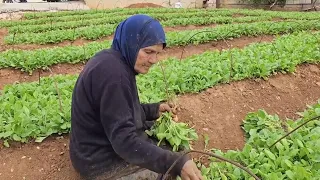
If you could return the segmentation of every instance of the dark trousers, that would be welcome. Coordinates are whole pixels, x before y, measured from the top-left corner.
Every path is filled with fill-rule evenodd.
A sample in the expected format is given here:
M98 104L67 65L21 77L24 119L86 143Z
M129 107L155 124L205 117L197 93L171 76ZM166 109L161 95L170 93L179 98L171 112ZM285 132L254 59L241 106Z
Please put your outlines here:
M135 165L130 164L124 161L121 162L117 164L113 164L115 165L107 170L109 171L99 170L99 172L94 172L89 176L83 177L85 176L81 176L80 180L162 180L162 175L151 171L140 167ZM162 142L165 142L161 144L160 147L167 150L171 150L173 148L164 141ZM157 144L157 142L155 139L151 139L149 138L150 143ZM165 179L168 180L173 179L173 177L169 177Z

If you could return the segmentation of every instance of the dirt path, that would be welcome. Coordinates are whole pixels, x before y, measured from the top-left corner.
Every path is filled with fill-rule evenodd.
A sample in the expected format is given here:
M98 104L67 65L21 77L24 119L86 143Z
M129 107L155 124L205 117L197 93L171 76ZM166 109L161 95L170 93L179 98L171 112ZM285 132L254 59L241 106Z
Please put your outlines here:
M263 42L270 42L275 38L272 36L259 36L257 37L243 37L226 41L228 42L220 41L203 44L197 45L198 46L190 45L185 47L183 55L183 58L196 54L200 54L206 51L227 49L232 48L242 48L252 43ZM39 71L34 71L33 75L29 75L19 70L8 68L0 69L0 89L2 89L4 85L9 84L16 82L25 82L36 81L39 77ZM83 63L73 65L71 64L61 64L52 66L51 69L54 74L77 74L81 71L83 67ZM163 60L171 57L175 57L180 58L184 47L174 47L172 48L168 48L164 53L160 54L158 58ZM41 77L50 75L50 71L44 71L46 72L41 71ZM230 47L226 44L229 43Z
M209 144L209 148L218 148L223 150L232 149L241 149L244 144L243 132L239 126L247 113L261 108L266 109L269 114L278 113L282 118L287 117L295 117L296 112L304 110L307 104L314 104L320 97L320 65L301 65L295 74L278 75L271 77L268 81L258 80L246 80L218 86L209 89L197 95L184 95L179 97L178 101L181 106L181 110L178 114L180 120L194 125L200 137L199 141L195 143L195 149L203 150L204 142L201 134L208 134L210 138ZM17 143L14 147L1 149L0 154L0 179L9 180L29 179L46 180L71 180L76 179L77 175L72 168L68 153L68 135L63 138L50 137L41 144L36 144L32 143L20 146Z

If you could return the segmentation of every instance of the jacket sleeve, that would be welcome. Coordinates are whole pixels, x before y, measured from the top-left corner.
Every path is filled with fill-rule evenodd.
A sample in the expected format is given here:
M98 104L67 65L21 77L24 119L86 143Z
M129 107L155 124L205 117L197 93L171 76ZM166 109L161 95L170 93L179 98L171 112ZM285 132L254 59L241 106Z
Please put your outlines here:
M133 97L131 89L126 85L119 83L114 83L106 86L103 90L100 102L100 117L106 134L115 152L122 158L129 163L145 168L158 173L164 174L177 158L180 157L180 154L163 149L153 144L142 139L137 135L133 116ZM181 159L170 173L174 176L180 175L182 167L189 158L186 155L182 160Z
M160 103L154 103L150 104L141 104L143 110L143 114L144 113L146 117L146 121L151 121L155 120L159 118L159 111Z

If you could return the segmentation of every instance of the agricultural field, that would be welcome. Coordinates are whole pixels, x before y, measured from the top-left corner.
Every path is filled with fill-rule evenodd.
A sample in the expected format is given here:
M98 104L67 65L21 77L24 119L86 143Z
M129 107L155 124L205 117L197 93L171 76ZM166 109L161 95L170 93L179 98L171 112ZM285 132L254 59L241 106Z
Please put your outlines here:
M71 103L72 90L78 75L86 63L95 53L111 46L113 34L118 23L133 14L142 13L150 15L161 22L166 31L168 48L157 57L162 60L146 75L137 76L140 99L144 104L165 100L175 102L178 111L176 119L165 113L147 134L157 137L159 141L166 140L172 145L174 151L184 148L214 153L243 165L262 180L320 180L320 30L320 12L284 12L242 9L209 9L125 8L106 10L86 10L55 12L26 12L21 19L0 19L0 175L0 179L25 179L70 180L77 179L77 175L72 168L68 153ZM248 173L233 165L202 154L191 154L206 179L236 180L253 179ZM306 124L278 142L277 140L304 123Z

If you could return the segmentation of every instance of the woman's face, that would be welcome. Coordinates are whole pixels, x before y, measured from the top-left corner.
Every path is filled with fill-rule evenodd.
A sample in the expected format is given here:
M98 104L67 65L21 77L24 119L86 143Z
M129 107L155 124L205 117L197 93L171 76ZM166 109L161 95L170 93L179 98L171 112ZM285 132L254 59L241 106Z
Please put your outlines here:
M159 60L157 58L157 54L163 51L163 45L161 44L157 44L159 45L155 45L143 48L138 52L138 54L134 69L137 73L144 74L148 73L148 72L152 65L156 64Z

